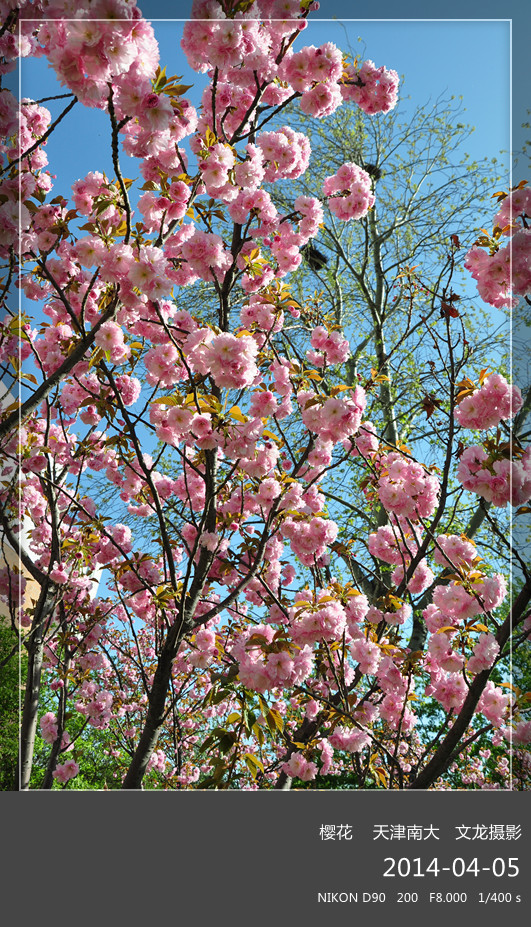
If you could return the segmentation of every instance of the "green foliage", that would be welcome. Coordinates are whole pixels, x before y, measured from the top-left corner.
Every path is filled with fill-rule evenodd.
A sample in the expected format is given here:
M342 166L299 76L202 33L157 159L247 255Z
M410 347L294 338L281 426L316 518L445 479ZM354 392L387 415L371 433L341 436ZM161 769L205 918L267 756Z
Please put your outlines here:
M15 773L18 755L19 705L19 671L18 636L9 625L0 620L0 661L2 665L0 669L0 791L15 791ZM25 666L21 666L22 674Z

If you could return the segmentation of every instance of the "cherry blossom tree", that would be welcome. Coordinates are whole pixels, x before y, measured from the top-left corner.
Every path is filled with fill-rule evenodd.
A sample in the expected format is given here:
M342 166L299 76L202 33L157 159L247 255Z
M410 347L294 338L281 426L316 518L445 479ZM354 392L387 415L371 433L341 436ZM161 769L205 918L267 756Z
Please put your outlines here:
M507 577L457 524L465 494L496 508L524 507L531 496L531 453L517 438L530 401L498 371L467 374L469 343L452 281L462 260L490 305L507 305L530 292L527 241L528 187L504 195L493 232L463 255L458 239L450 241L437 283L424 285L421 272L405 267L396 276L407 311L408 338L421 332L436 360L429 394L440 413L432 444L405 445L393 423L389 350L378 335L375 366L352 375L350 338L315 298L295 298L290 283L328 214L339 224L370 222L377 208L377 186L368 167L348 159L327 174L317 195L288 195L291 186L313 168L310 138L289 123L293 108L318 121L347 106L374 116L396 106L399 78L387 65L348 60L334 44L302 45L305 22L317 5L307 0L195 0L180 43L190 65L205 80L200 108L194 108L180 79L161 67L154 29L130 0L96 0L79 9L67 0L38 0L21 5L6 0L0 47L6 73L18 56L44 56L64 91L64 108L55 119L42 99L17 102L7 89L0 92L5 164L1 177L3 288L8 308L0 330L3 372L24 389L2 412L2 539L19 554L19 565L2 569L0 592L28 659L17 782L20 789L73 786L91 750L104 755L114 784L126 788L281 788L349 770L359 788L445 788L447 769L482 736L496 746L529 743L528 700L509 683L506 655L528 637L531 578L522 561L520 591L511 596ZM73 107L98 108L106 120L114 177L96 169L57 194L47 166L46 141L67 122ZM334 479L348 471L357 527L346 537L334 516ZM415 317L418 289L430 292L430 316ZM22 313L10 310L7 295L15 280L23 296ZM501 236L510 237L517 260L511 277ZM440 721L434 736L424 720L430 705ZM139 183L124 174L124 158L135 160ZM199 293L196 313L184 307L187 292ZM470 784L490 783L481 767ZM500 766L498 782L512 774Z

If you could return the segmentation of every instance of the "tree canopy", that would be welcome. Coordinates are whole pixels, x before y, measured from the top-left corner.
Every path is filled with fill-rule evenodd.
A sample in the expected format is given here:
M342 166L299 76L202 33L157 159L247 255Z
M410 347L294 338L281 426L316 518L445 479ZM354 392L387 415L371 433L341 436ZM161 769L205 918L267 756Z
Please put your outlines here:
M0 360L8 388L21 383L20 399L4 395L0 432L3 453L1 530L4 555L0 594L10 626L3 659L12 683L15 637L24 653L24 691L16 788L286 789L291 787L372 789L527 788L529 783L528 656L531 580L525 555L510 539L513 520L528 526L531 450L525 443L531 396L528 382L511 383L507 314L531 294L528 254L531 193L525 182L511 190L492 163L471 163L458 151L468 137L459 102L442 98L405 119L399 110L399 75L386 65L350 58L331 42L303 46L303 27L313 7L309 0L194 0L181 47L204 89L197 108L180 77L161 65L154 27L127 0L95 0L88 18L71 19L65 0L11 7L3 31L11 40L20 24L23 54L45 57L57 76L60 113L53 117L45 99L17 101L6 88L0 94L5 143L0 186L2 285L6 314L0 328ZM67 189L47 169L46 141L67 126L72 110L98 109L105 115L114 176L96 168ZM9 302L15 281L23 297L20 313ZM4 67L21 51L3 42Z

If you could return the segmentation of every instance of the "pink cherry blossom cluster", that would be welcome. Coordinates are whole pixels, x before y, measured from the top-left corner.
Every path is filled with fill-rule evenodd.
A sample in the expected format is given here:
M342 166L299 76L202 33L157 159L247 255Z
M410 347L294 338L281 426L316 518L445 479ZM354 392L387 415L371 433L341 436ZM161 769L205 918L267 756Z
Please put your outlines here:
M340 331L332 331L330 334L324 326L318 326L312 331L311 340L313 351L307 351L306 355L309 361L319 367L323 367L326 365L344 363L350 355L350 349L348 340L344 337Z
M40 47L54 69L59 81L70 89L87 106L104 106L109 93L108 81L133 83L153 75L158 61L158 47L151 25L140 17L139 9L123 0L97 0L92 6L90 19L47 18L39 28L38 39ZM65 5L58 2L49 4L50 12L46 11L49 17L54 8L61 17Z
M299 195L294 202L294 208L302 217L299 223L299 233L305 243L316 235L324 217L323 208L321 204L317 198L311 196Z
M348 64L345 70L346 75L341 84L341 92L344 100L356 102L364 112L370 115L380 112L387 112L396 105L398 92L399 77L396 71L382 67L377 68L371 60L367 60L360 67Z
M72 758L63 763L57 765L53 773L53 777L61 784L65 784L73 778L78 775L80 768L78 763Z
M258 349L257 343L252 337L245 335L238 337L228 333L222 333L215 336L209 344L205 353L205 359L211 374L217 385L222 388L239 388L251 385L259 372L255 362Z
M349 649L352 658L358 663L359 669L363 674L374 676L378 669L382 656L382 651L377 643L369 639L360 631L358 631L359 636L350 644ZM349 630L351 629L351 625L349 625Z
M16 98L10 90L3 88L0 91L0 137L2 141L0 144L0 150L1 154L8 153L10 149L9 144L10 139L14 140L17 131L20 133L19 138L19 148L22 153L29 145L24 143L22 132L24 127L23 123L19 126L19 110ZM30 144L35 140L32 138Z
M491 442L486 441L484 445L465 448L460 457L457 475L464 488L473 491L498 507L521 504L531 498L531 449L510 456L501 448L493 447ZM489 429L511 418L519 412L523 404L521 393L517 386L510 386L501 374L492 374L485 379L480 389L464 397L454 411L455 417L464 428Z
M478 291L483 300L497 308L505 306L513 307L515 303L511 295L511 256L508 248L504 248L490 255L478 246L473 246L468 252L465 262L466 269L470 272L477 283Z
M303 781L310 781L315 778L317 771L317 765L308 759L300 752L296 750L291 756L289 760L282 764L281 768L288 776L297 778Z
M306 171L309 165L311 150L309 139L302 133L296 131L288 126L283 126L279 131L267 131L260 133L257 144L262 153L264 161L264 179L268 184L281 179L297 179Z
M410 562L418 549L419 533L418 529L414 534L411 528L404 519L396 519L393 523L379 527L375 532L369 535L368 546L369 552L374 556L387 563L397 565Z
M302 258L299 247L303 242L300 235L287 223L283 223L275 234L269 237L271 251L276 260L278 268L277 277L287 274L293 271L300 265Z
M109 356L110 361L114 364L118 364L128 358L130 354L130 349L125 345L123 329L116 322L109 321L102 324L95 336L95 343L100 348Z
M1 200L0 205L0 256L7 257L11 248L19 244L23 247L27 232L31 224L31 214L26 203L33 194L42 195L48 193L52 186L51 175L43 169L48 163L44 142L20 162L21 169L18 176L5 176L0 183ZM9 160L13 160L34 147L35 143L47 130L51 121L51 114L46 108L24 98L18 108L17 101L9 90L0 90L0 136L6 141L0 145L0 150ZM52 245L56 240L58 235L54 235Z
M311 646L296 647L292 652L290 648L278 648L272 644L275 632L271 625L256 625L235 638L231 653L238 661L239 677L243 684L254 691L263 692L279 687L283 688L289 685L300 684L309 676L313 667L313 656Z
M363 421L360 425L357 433L354 438L343 442L343 446L345 450L350 452L353 457L360 456L367 460L373 458L379 447L379 440L376 433L376 429L372 422L368 421Z
M422 558L417 565L413 573L407 581L406 586L407 590L413 595L420 594L430 587L434 580L434 573L428 565L426 560ZM393 582L397 587L401 585L406 575L406 571L403 565L398 565L391 575Z
M390 601L388 605L381 608L374 606L369 607L366 617L367 622L373 625L378 625L382 622L386 622L389 626L400 626L404 624L412 617L412 608L410 604L399 599L393 596L394 601Z
M193 226L184 226L181 231L178 251L166 249L166 254L170 257L181 257L188 263L181 275L177 273L173 275L173 282L182 286L193 282L199 278L210 282L213 278L222 279L232 262L230 254L226 251L222 238L217 234L206 232ZM178 236L176 234L170 241L170 246L177 245ZM183 241L185 233L187 237Z
M464 678L460 672L455 671L447 672L434 661L430 667L430 682L425 691L426 696L433 696L446 711L457 711L461 708L467 694L468 688Z
M45 204L34 214L32 224L33 241L41 252L46 252L50 251L58 244L59 236L57 226L59 222L66 220L66 212L64 201L60 204ZM25 251L29 236L28 234L23 234L21 240L21 247Z
M250 74L248 70L240 68L235 73L234 69L218 73L216 100L215 130L218 138L226 138L230 141L240 133L247 133L252 131L248 121L249 113L253 108L256 86L254 93L250 83ZM207 86L203 93L201 102L200 113L197 123L197 130L200 137L204 138L208 129L213 127L214 121L214 114L212 110L212 94ZM203 143L198 139L191 142L191 149L197 153L203 149ZM266 103L267 90L262 99Z
M476 547L472 541L464 536L450 535L439 535L436 539L436 546L433 556L436 563L444 567L471 567L476 559L477 555Z
M500 646L491 632L481 634L473 651L473 655L469 659L467 665L467 669L471 674L476 674L491 667L500 650Z
M505 580L499 573L491 577L484 577L474 583L475 596L471 595L461 583L453 581L448 586L438 586L434 591L433 602L423 613L430 634L427 659L432 681L425 692L432 695L447 710L461 706L466 690L462 685L462 671L465 666L465 658L462 642L457 650L454 645L459 643L458 630L459 622L499 607L507 592ZM471 656L466 663L466 670L474 675L484 670L491 668L500 650L498 642L492 633L485 630L479 634Z
M500 728L508 721L507 716L510 710L511 704L511 695L504 691L490 680L486 684L478 705L478 712L482 713L495 727Z
M501 573L490 576L479 576L467 589L467 583L459 580L453 580L447 584L437 585L433 592L432 600L433 604L430 608L430 614L426 620L430 620L430 630L434 626L435 614L433 606L442 614L449 625L496 609L503 601L507 593L507 587L505 579Z
M88 681L80 686L79 697L75 705L76 710L87 718L89 724L96 728L106 728L112 715L113 696L111 692L99 689L97 683Z
M0 16L3 22L7 22L10 14L19 9L22 21L18 23L18 28L13 30L5 29L0 37L0 64L0 74L7 74L16 67L16 59L34 54L37 44L36 40L33 34L33 23L26 21L37 15L39 11L30 0L2 0L0 7Z
M358 753L371 743L371 736L361 728L354 727L350 729L341 726L336 728L333 733L328 738L329 742L335 749L345 751L349 753Z
M187 153L178 146L182 140L196 130L198 123L196 110L185 97L180 97L178 102L173 100L170 106L165 94L156 94L151 91L151 82L145 83L144 90L150 104L143 113L142 94L138 95L138 84L134 82L127 95L123 93L117 95L115 110L117 116L121 116L120 124L125 123L120 130L126 155L143 159L140 169L145 181L158 184L162 174L179 175L187 163ZM137 114L136 118L130 119L131 113Z
M317 48L313 46L307 46L300 51L292 54L285 58L281 71L282 79L286 80L297 92L304 93L316 83L323 81L338 81L341 76L343 67L343 60L342 55L338 48L331 43L327 43Z
M295 91L301 94L300 105L303 112L316 118L321 118L334 112L343 101L339 83L343 70L343 56L339 49L331 43L326 43L318 48L314 46L307 46L300 51L286 57L280 72L281 78L287 81Z
M506 581L500 573L489 577L476 572L469 581L453 580L449 584L436 586L433 595L433 602L423 613L430 635L428 646L432 676L432 683L437 682L431 694L445 707L458 707L462 692L460 686L448 688L450 675L461 672L466 663L462 644L459 651L452 646L453 641L459 642L457 635L460 623L481 614L484 622L488 613L501 605L507 592ZM485 629L479 634L473 652L466 665L467 671L475 675L483 670L491 668L500 650L496 637ZM466 548L474 548L464 539L450 536L446 540L442 537L438 538L439 547L445 548L448 554L451 547L454 561L460 561L465 569L465 557L470 562L474 559ZM439 557L439 561L444 565L444 560Z
M235 156L231 147L227 144L215 143L208 148L204 156L198 163L204 185L209 196L221 199L225 202L229 202L236 197L238 190L236 186L230 183L229 174L235 167Z
M371 178L367 172L354 163L348 162L341 166L336 174L325 179L323 186L323 193L328 199L328 204L331 211L338 218L344 221L363 218L376 202L371 186Z
M249 224L249 235L251 239L255 239L273 234L277 228L279 220L279 214L273 203L271 196L268 192L262 189L246 191L242 190L236 199L229 206L229 214L234 221L240 224ZM245 266L245 262L256 249L257 245L253 240L243 246L239 261L239 266Z
M327 547L336 539L338 532L338 527L336 523L324 517L315 517L310 520L288 516L283 523L280 529L282 536L289 540L293 552L304 565L311 566L323 556Z
M52 743L57 739L58 733L58 726L57 719L54 713L49 711L41 716L40 723L41 735L46 742Z
M76 209L81 215L88 216L92 214L95 204L95 199L108 195L109 191L108 183L102 173L97 171L91 171L83 178L76 180L72 186L72 195ZM109 214L105 214L104 218L109 218Z
M531 231L528 225L530 206L531 188L521 186L504 198L503 204L495 218L495 226L494 237L488 252L483 249L483 240L473 246L466 255L465 266L470 272L477 283L478 291L484 301L498 308L505 306L514 307L518 302L517 298L531 294L531 267L529 259L531 248ZM509 244L500 248L498 241L500 234L512 236Z
M323 592L313 599L310 596L307 606L304 602L306 598L302 593L299 601L289 611L289 617L293 639L298 645L313 644L320 640L331 641L340 639L346 627L346 613L340 602Z
M482 445L465 448L461 455L456 475L464 488L481 496L496 506L505 507L508 503L514 506L523 504L531 498L531 447L527 448L521 457L510 459L497 457L496 452L489 453Z
M522 721L515 724L514 728L507 729L504 733L507 739L516 744L527 744L531 743L531 721Z
M452 648L452 642L453 632L440 630L430 636L428 644L428 652L432 660L431 667L435 665L446 674L446 679L450 674L460 672L464 665L464 656Z
M480 389L462 399L453 413L455 417L463 427L474 429L486 429L496 426L502 421L512 418L520 409L522 405L522 397L518 386L510 386L502 375L494 373L485 379Z
M391 577L395 586L399 586L404 579L407 567L418 551L419 532L412 533L412 529L405 519L396 518L391 524L378 528L376 532L369 536L368 549L372 555L385 562L396 565ZM426 559L421 559L417 564L413 573L409 578L407 584L408 591L413 594L419 594L425 591L432 583L434 579L433 572L428 565Z
M262 46L264 53L269 50L268 34L259 20L240 14L236 18L227 19L224 11L203 0L194 0L192 7L192 17L186 24L183 31L182 46L191 67L198 72L206 72L215 67L222 71L228 70L246 65L249 60L258 68L259 64L265 65L269 55L260 53L262 43L267 42L266 47Z
M163 227L164 222L171 222L183 218L187 211L190 194L189 187L182 181L174 181L169 185L166 195L162 196L150 191L143 194L138 200L137 207L142 214L145 228L150 231L157 231Z
M13 320L7 317L4 322L0 322L0 361L4 363L9 363L9 357L19 356L21 361L25 361L30 355L32 351L32 345L36 338L36 330L31 328L30 324L21 318L20 323L17 318L17 329L13 332ZM20 331L22 334L22 340L19 336Z
M348 631L353 639L357 639L360 635L360 626L366 616L369 609L369 602L367 596L357 590L351 590L345 609Z
M420 464L398 452L393 451L375 458L377 477L377 488L379 499L386 510L394 515L406 517L414 521L428 517L435 511L439 492L439 482L437 477Z
M366 401L366 394L362 387L357 387L346 394L348 398L340 398L339 396L317 397L312 392L303 392L298 394L297 399L302 410L302 419L308 430L319 436L321 442L334 444L356 434L360 425Z
M501 229L504 235L511 235L515 224L518 229L517 218L527 219L531 219L531 187L524 185L519 185L518 187L503 198L501 207L494 218L494 224Z
M164 751L160 749L156 749L158 750L154 750L148 762L148 771L154 769L160 772L164 772L166 768L169 761Z
M5 150L9 158L19 156L35 144L36 140L40 139L45 133L51 123L51 115L48 109L28 99L23 99L18 110L19 122L18 134L14 143L13 147L6 146ZM45 151L46 141L45 141L28 156L27 163L33 172L42 170L49 162ZM9 123L11 106L4 116L9 121L4 125L6 138L14 134ZM2 91L0 99L4 98L10 91Z
M262 294L252 295L242 308L240 315L241 324L246 328L256 327L256 330L268 334L274 333L282 329L284 321L284 314L282 310L276 306L274 301L266 298Z
M282 44L284 38L290 34L293 39L306 23L300 19L301 5L295 0L288 2L271 2L264 0L246 13L238 12L229 20L218 8L214 13L210 4L195 1L192 8L192 19L185 27L182 44L191 67L200 72L217 71L220 102L224 103L231 87L232 112L223 117L229 134L242 125L246 128L245 119L251 104L256 80L265 84L261 101L267 105L278 105L294 95L299 96L302 111L317 118L332 114L345 99L354 100L368 112L386 111L396 104L398 80L396 73L382 68L377 69L368 61L363 69L349 70L348 85L344 80L344 65L342 52L329 41L317 48L312 45L293 53L290 43ZM212 126L211 102L207 95L203 101L204 119ZM354 80L358 91L362 84L366 93L352 94ZM276 60L277 68L273 70L271 61Z
M403 731L408 732L412 729L415 719L408 696L414 694L413 682L401 673L400 666L391 657L386 655L381 660L376 676L381 689L385 694L384 698L379 707L380 716L395 730L400 724Z
M191 666L203 668L208 667L216 653L216 633L215 628L205 626L198 631L191 643L193 649L190 654L188 660Z

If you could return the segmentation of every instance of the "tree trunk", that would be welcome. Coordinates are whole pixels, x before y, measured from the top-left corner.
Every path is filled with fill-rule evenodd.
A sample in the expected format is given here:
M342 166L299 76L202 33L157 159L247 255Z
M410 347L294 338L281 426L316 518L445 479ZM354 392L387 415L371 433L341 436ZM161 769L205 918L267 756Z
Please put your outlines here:
M173 657L166 648L159 659L152 687L146 721L136 750L122 785L122 789L141 789L144 776L151 756L156 747L165 714L165 704L170 681Z
M50 618L55 608L56 591L47 584L42 588L36 611L40 618L32 633L29 647L28 668L21 725L19 761L17 767L15 781L15 790L28 790L32 767L40 694L44 646L44 634Z

